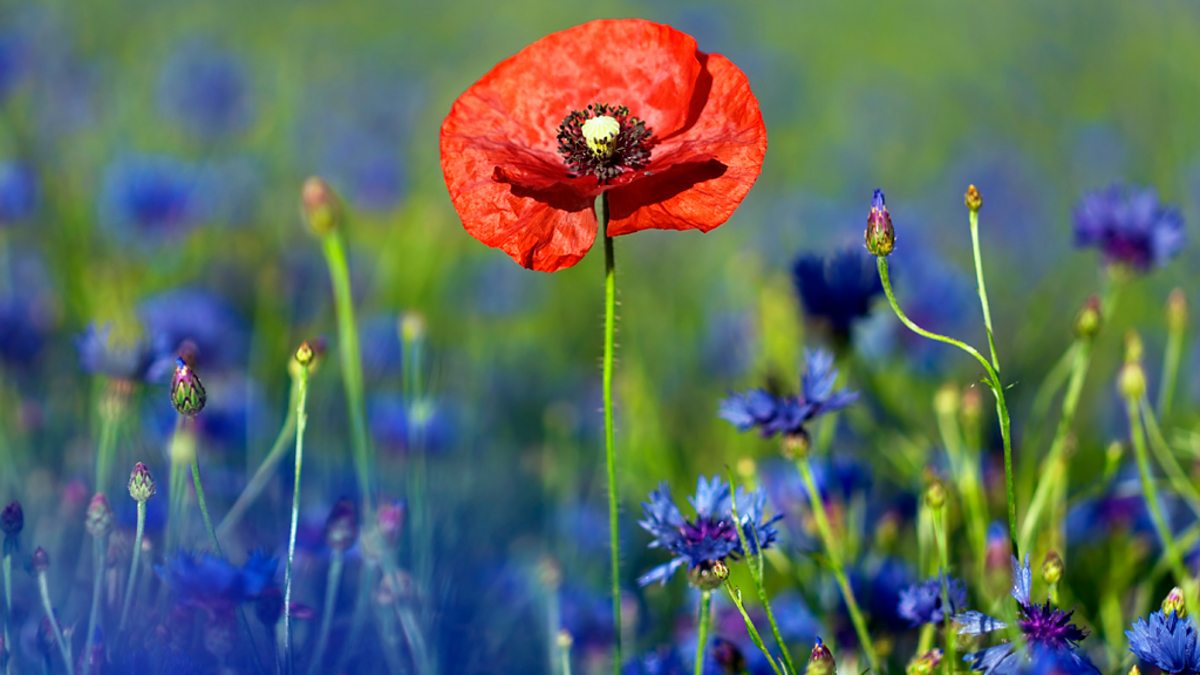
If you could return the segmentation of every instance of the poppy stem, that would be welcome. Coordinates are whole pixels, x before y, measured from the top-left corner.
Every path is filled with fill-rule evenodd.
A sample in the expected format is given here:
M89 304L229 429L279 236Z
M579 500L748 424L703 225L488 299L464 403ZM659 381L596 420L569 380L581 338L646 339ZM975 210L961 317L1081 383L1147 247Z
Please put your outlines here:
M913 332L928 339L952 345L969 354L979 362L987 374L989 385L995 397L999 424L1003 446L1009 535L1011 550L1014 556L1020 559L1017 535L1015 492L1012 463L1011 422L1004 393L1004 389L997 371L990 362L973 347L959 340L923 329L911 320L899 306L890 282L889 269L886 257L879 255L876 259L880 279L891 308L903 324Z
M294 484L287 561L285 571L284 610L284 645L286 672L290 674L294 672L294 663L292 649L292 624L291 607L293 576L293 567L298 526L300 499L301 473L303 456L303 440L307 422L306 409L309 365L296 361L296 422Z
M602 372L605 442L609 508L611 583L614 635L613 673L620 675L622 667L621 646L622 631L621 624L620 562L618 527L618 500L615 463L613 401L613 364L614 356L616 276L613 239L607 233L609 214L606 191L596 198L595 209L600 235L604 237L605 264L605 303L604 348Z
M695 675L703 675L704 667L704 658L707 644L711 610L711 590L706 589L701 591L698 620L697 647L694 668Z
M140 560L146 515L146 501L137 501L137 523L130 570L128 577L126 590L121 613L118 630L123 632L135 591Z

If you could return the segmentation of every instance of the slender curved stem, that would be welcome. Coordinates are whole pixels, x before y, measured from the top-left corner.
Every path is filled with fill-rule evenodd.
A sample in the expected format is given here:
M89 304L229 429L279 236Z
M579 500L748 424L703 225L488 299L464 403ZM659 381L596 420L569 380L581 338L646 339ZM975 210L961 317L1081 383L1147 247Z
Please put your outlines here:
M291 604L293 580L293 568L299 516L301 476L303 453L303 443L307 422L306 414L308 369L306 365L299 365L296 380L296 420L294 482L287 561L285 571L284 614L284 634L286 671L290 674L294 672L294 662L292 644L292 621Z
M705 655L708 637L711 609L711 590L706 589L701 591L699 607L697 634L697 644L694 671L695 675L703 675Z
M91 650L99 617L99 609L103 580L103 571L105 559L106 541L107 537L102 536L93 539L93 589L87 629L84 642L83 663L83 675L90 675L92 662Z
M1027 550L1030 546L1052 492L1061 477L1058 465L1065 450L1090 362L1092 342L1090 338L1080 337L1072 349L1073 356L1071 372L1056 431L1043 465L1041 475L1025 516L1020 533L1020 544L1022 549Z
M745 534L745 527L738 511L732 471L727 466L727 473L732 497L730 501L733 519L737 526L738 538L746 559L757 594L766 614L774 638L789 673L797 672L779 628L766 593L763 570L763 557L757 536L756 523L748 523L755 530L755 545L751 548ZM746 616L748 630L754 634L758 633ZM770 653L759 644L760 649L768 659L772 660ZM735 596L727 581L726 586L732 600ZM741 597L739 589L735 601L741 607Z
M285 420L268 453L248 483L217 527L217 534L224 539L240 521L242 517L258 497L274 475L275 468L285 455L296 428L295 385L293 384L288 403L288 411Z
M310 673L317 673L323 661L334 614L336 607L337 594L341 579L344 561L344 552L340 549L334 548L332 552L332 559L328 570L322 617L317 640L309 670Z
M1183 327L1172 325L1169 330L1163 358L1162 373L1158 393L1156 409L1159 416L1165 418L1169 415L1172 405L1174 392L1182 358L1184 335Z
M614 634L613 673L619 675L622 668L621 644L622 640L619 535L619 507L615 460L615 450L613 404L613 370L615 339L616 273L613 238L607 235L608 213L607 193L603 193L595 200L595 209L600 235L604 236L605 268L605 301L604 346L602 370L605 446L605 455L609 509L611 585Z
M341 233L336 228L322 237L323 249L330 275L334 298L338 335L339 355L345 394L350 418L350 427L354 461L363 505L363 513L369 517L373 514L370 472L373 465L373 456L366 425L363 378L360 345L355 319L347 259Z
M1165 438L1148 401L1143 398L1140 403L1150 448L1154 455L1159 465L1163 468L1172 487L1187 504L1194 513L1200 516L1200 493L1178 462Z
M135 590L140 561L146 514L146 507L145 502L139 501L137 505L137 518L136 531L132 554L131 565L119 623L119 631L123 631L125 626Z
M819 492L812 474L808 457L802 457L797 462L808 493L811 508L830 563L840 588L858 638L871 671L878 671L878 662L875 650L862 613L845 573L842 559Z
M106 493L107 488L106 482L109 476L113 453L116 443L120 413L118 409L118 404L106 400L101 403L101 424L99 441L97 451L95 486L95 492ZM102 397L103 400L109 396L120 396L120 394L111 393Z
M7 673L12 673L12 664L15 659L13 652L14 645L11 639L9 624L12 613L12 561L11 554L5 553L2 560L3 585L5 596L5 608L3 632L6 647L10 652L5 667Z
M879 256L877 260L877 267L886 296L893 311L905 326L915 333L929 339L952 345L969 354L979 362L987 374L991 388L996 399L998 419L1003 445L1009 534L1012 553L1019 558L1019 548L1017 538L1017 524L1012 462L1011 422L1004 394L1004 388L993 365L973 347L959 340L925 330L909 319L899 306L890 283L888 264L885 257Z
M69 646L65 640L61 627L54 612L49 592L47 575L46 571L39 571L37 577L39 592L44 611L54 633L68 675L73 675L74 669Z
M767 648L760 634L744 606L741 596L740 590L734 587L727 579L724 584L727 593L742 617L752 641L764 656L775 675L783 675L774 658ZM795 673L794 667L789 666L786 672ZM784 654L786 655L786 648Z
M934 515L932 520L938 541L939 567L939 573L944 624L944 648L948 663L957 664L956 643L953 619L954 610L950 601L948 576L949 568L947 510L944 505Z
M978 211L971 209L969 213L969 220L977 282L977 288L983 315L990 352L992 365L998 373L1000 366L994 340L994 335L987 292L984 277L978 231Z
M191 473L198 504L204 524L215 552L223 558L224 554L211 519L203 487L197 455L191 462Z
M1182 585L1186 585L1190 578L1179 552L1175 539L1163 515L1155 482L1152 477L1141 418L1139 412L1137 399L1126 399L1126 410L1130 425L1130 434L1145 500L1157 533L1162 541L1166 558L1170 561L1171 567L1176 576L1176 582Z

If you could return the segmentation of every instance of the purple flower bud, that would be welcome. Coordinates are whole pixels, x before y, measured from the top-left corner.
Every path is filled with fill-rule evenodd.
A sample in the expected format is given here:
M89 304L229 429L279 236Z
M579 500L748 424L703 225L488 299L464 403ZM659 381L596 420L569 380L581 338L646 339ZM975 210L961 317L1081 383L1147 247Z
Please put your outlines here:
M103 493L96 493L92 498L87 509L85 519L85 528L91 536L98 539L108 535L112 531L113 523L113 514L110 504Z
M140 503L148 501L156 492L156 485L150 472L147 466L141 462L137 462L132 470L128 485L128 490L131 498Z
M172 378L170 392L173 405L180 414L187 416L194 416L203 410L206 402L206 392L199 378L182 358L177 358L176 370Z
M865 234L866 247L871 254L881 258L888 255L894 250L895 242L895 234L889 212L886 207L882 190L876 189L873 197Z
M32 556L32 566L35 572L39 574L44 573L49 570L50 564L50 559L48 554L45 549L39 546L34 552Z
M358 535L358 523L357 514L353 502L345 498L337 500L331 511L325 525L325 538L328 545L335 550L344 551L352 546Z
M24 523L23 509L19 501L15 500L6 505L0 513L0 530L7 536L16 536L22 531Z

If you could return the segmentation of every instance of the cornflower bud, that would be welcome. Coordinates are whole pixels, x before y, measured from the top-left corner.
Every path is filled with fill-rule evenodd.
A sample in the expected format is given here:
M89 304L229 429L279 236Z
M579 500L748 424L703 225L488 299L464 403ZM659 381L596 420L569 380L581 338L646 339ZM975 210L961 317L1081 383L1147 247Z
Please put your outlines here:
M934 675L938 670L941 664L943 658L943 654L941 650L936 648L921 654L913 658L906 667L906 675Z
M34 552L32 556L32 566L35 572L40 574L47 572L50 566L50 559L48 554L45 549L39 546Z
M203 410L206 402L206 392L198 376L188 365L182 357L176 359L176 369L171 381L170 394L173 405L180 414L190 417L196 415Z
M1056 551L1051 550L1046 556L1042 568L1042 572L1043 580L1048 584L1056 584L1060 582L1064 571L1064 564L1062 559Z
M1163 614L1168 615L1173 612L1180 618L1184 618L1188 615L1185 604L1184 593L1180 587L1174 587L1168 594L1163 601L1161 607Z
M156 492L156 485L150 472L147 466L141 462L137 462L134 467L131 473L128 485L128 490L131 498L140 503L147 502Z
M836 666L831 652L827 646L818 637L814 646L811 651L806 670L806 675L836 675Z
M113 523L113 514L110 504L103 493L96 493L92 498L87 509L85 519L85 529L93 538L100 539L106 536L112 531Z
M968 185L968 187L964 197L964 203L971 212L978 212L981 208L983 201L980 193L974 184Z
M1088 298L1083 307L1077 316L1075 326L1075 332L1078 337L1085 338L1092 338L1096 336L1101 328L1102 318L1101 307L1099 299L1093 295Z
M336 230L340 226L342 219L342 211L340 202L336 194L324 180L318 177L310 177L303 183L301 198L303 212L311 231L319 236L325 236Z
M1186 297L1182 288L1176 288L1169 294L1166 314L1168 329L1172 332L1183 332L1186 328L1188 320L1188 311Z
M325 524L325 537L327 545L332 549L344 552L352 546L358 535L358 521L354 504L349 499L341 498L334 505Z
M868 251L878 257L885 257L893 251L895 246L895 234L890 215L885 204L884 194L882 190L876 189L873 197L865 234L865 244Z
M729 576L729 569L722 561L718 560L699 565L689 571L689 581L695 587L701 590L713 590L719 587Z

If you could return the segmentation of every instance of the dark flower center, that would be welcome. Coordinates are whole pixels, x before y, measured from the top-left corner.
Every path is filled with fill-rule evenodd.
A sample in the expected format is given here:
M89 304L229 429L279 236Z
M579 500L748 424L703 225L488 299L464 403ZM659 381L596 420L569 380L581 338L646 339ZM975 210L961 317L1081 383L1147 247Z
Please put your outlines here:
M1054 649L1071 648L1086 637L1088 633L1071 623L1072 612L1065 612L1046 603L1042 605L1030 605L1022 608L1019 625L1027 640L1031 643Z
M651 132L640 119L631 115L627 107L596 103L567 115L559 126L557 135L558 151L571 171L572 176L594 175L600 184L606 184L627 170L635 170L645 167L649 161Z
M699 518L695 523L687 523L681 528L681 532L689 544L697 545L709 541L720 540L732 542L738 541L738 535L733 523L726 519Z

